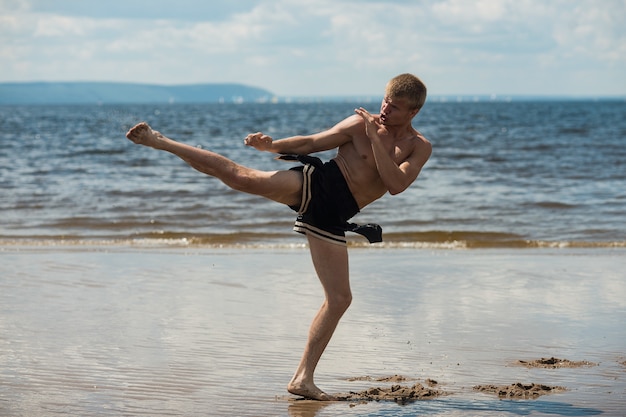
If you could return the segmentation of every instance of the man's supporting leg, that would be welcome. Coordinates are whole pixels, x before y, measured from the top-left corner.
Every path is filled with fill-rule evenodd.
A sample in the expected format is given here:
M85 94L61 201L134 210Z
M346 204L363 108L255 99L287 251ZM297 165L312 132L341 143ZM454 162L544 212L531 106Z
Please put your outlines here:
M333 397L326 394L314 384L314 372L321 356L329 342L340 319L350 305L352 298L349 281L349 272L347 247L327 242L315 237L307 236L314 266L325 293L325 300L313 321L310 328L307 343L300 363L288 387L290 393L318 400L333 400Z

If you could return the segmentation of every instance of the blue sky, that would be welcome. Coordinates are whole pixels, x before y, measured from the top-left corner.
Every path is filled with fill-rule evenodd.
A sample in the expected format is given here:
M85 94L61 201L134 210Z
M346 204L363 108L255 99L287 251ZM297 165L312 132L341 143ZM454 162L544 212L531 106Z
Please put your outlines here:
M184 0L0 0L0 82L19 81L114 81L174 84L236 82L265 88L280 96L380 95L387 80L398 73L411 72L421 77L433 95L461 94L611 96L626 96L626 0L271 0L224 0L215 2Z

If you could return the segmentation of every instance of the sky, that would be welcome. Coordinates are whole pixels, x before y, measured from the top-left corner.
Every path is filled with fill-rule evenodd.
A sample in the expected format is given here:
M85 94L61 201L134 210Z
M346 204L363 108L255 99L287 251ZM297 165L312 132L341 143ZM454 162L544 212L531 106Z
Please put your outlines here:
M218 0L0 0L0 82L49 81L114 81L171 85L205 83L241 83L267 89L279 96L349 96L382 95L387 80L400 73L411 72L425 81L430 95L467 95L626 96L626 0Z

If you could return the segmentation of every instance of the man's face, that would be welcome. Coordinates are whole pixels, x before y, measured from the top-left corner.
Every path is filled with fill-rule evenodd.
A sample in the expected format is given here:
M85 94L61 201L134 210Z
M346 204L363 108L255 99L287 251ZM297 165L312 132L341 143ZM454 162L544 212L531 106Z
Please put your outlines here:
M403 98L394 97L386 95L381 103L380 120L383 125L393 126L394 125L404 124L415 116L416 111L412 109L407 99Z

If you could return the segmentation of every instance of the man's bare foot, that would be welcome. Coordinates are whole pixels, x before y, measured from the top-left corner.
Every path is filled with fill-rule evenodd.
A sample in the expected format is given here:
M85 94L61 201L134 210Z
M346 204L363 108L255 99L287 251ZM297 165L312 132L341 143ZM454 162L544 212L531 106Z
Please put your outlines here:
M156 148L158 144L159 140L163 139L163 136L159 132L152 130L150 126L146 122L141 122L133 127L126 133L126 137L134 143L150 147Z
M313 384L309 385L303 384L297 384L292 382L288 385L287 390L292 394L297 395L309 399L321 401L335 401L336 398L324 392Z

